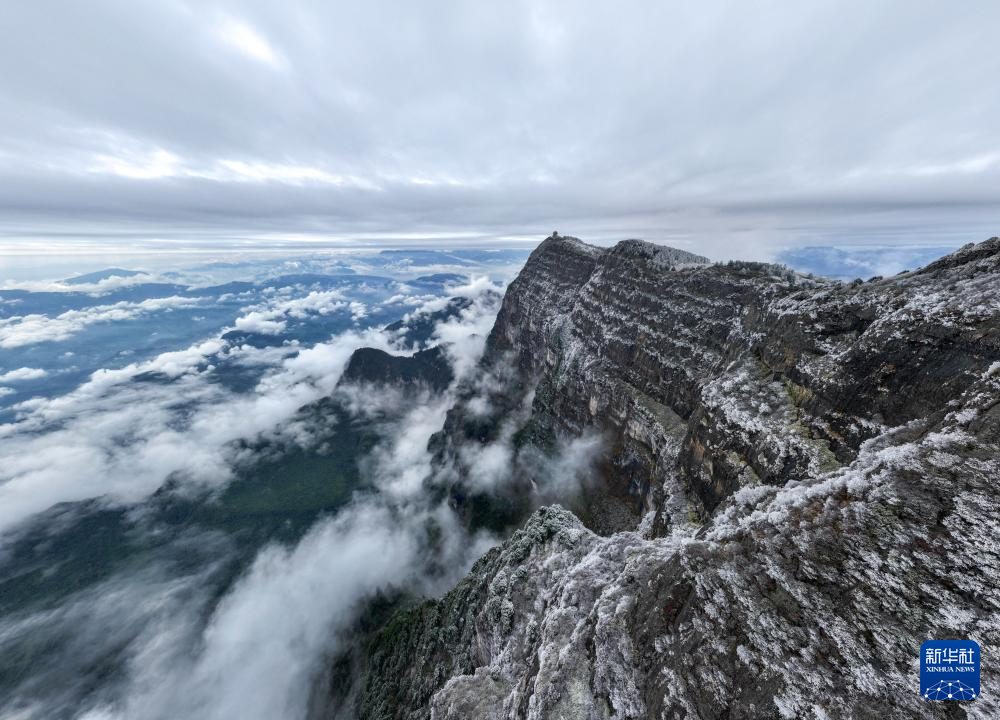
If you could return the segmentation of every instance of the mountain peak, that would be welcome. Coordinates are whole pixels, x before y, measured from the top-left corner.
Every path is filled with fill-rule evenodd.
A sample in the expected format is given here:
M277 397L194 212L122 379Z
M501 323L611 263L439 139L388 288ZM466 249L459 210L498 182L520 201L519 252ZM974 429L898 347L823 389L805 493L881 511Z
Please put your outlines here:
M914 274L923 274L986 261L984 265L978 269L994 272L1000 271L1000 237L994 237L979 243L968 243L957 250L917 270Z
M604 249L584 242L577 237L562 235L555 231L538 245L536 250L566 249L591 255L599 255L603 253Z

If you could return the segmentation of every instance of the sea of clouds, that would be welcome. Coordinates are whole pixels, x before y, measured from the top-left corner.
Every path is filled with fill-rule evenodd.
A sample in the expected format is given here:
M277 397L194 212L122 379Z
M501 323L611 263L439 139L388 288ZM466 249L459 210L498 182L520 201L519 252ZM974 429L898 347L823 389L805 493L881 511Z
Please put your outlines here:
M2 718L245 718L306 717L313 688L373 593L400 591L426 596L442 593L498 538L485 533L470 537L448 504L428 494L425 481L436 472L428 446L462 389L491 384L477 366L498 309L503 285L485 276L471 276L468 282L430 295L404 286L384 303L398 305L406 318L442 310L451 296L470 300L462 311L437 323L430 343L444 343L456 378L446 392L339 384L352 351L365 346L403 354L417 349L398 333L363 324L366 312L338 291L274 292L248 303L232 325L187 347L93 373L72 392L18 402L16 420L0 425L0 567L19 538L31 532L57 547L61 531L97 512L122 511L143 554L123 561L103 580L0 614L0 651L45 647L45 663L22 671L0 708ZM232 578L238 540L219 529L191 527L175 533L155 518L148 503L164 490L209 501L234 478L234 468L249 461L262 439L306 447L316 440L298 410L331 396L378 428L378 441L358 461L366 484L339 513L322 515L295 543L269 542ZM280 336L289 321L350 312L353 326L311 346L294 340L261 347L226 334L239 329ZM96 311L79 316L25 319L7 325L12 339L82 332ZM510 468L510 431L470 458L485 485L502 484ZM585 473L592 443L546 461L554 483ZM218 381L221 367L253 367L259 379L249 392ZM3 383L43 378L46 370L26 366L5 371ZM43 573L61 573L55 549ZM428 527L436 528L433 554L428 544Z

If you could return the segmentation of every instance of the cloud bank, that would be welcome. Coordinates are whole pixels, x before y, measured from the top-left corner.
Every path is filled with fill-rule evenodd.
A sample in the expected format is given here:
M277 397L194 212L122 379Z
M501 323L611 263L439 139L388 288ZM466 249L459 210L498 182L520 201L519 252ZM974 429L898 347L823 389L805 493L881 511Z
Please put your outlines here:
M65 340L93 324L135 319L156 312L173 308L193 308L204 299L179 296L153 298L137 302L123 301L108 305L100 305L78 310L70 310L53 317L41 314L17 315L0 319L0 348L13 348L39 343Z

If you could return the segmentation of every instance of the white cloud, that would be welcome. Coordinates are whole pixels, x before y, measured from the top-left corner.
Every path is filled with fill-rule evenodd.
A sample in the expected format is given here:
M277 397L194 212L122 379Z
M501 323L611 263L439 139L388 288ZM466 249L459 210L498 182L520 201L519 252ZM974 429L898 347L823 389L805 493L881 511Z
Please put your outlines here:
M390 388L376 388L368 384L340 386L336 394L353 415L376 421L388 416L391 420L382 428L385 439L373 448L363 466L366 475L375 481L382 492L397 501L411 500L423 490L422 481L431 475L431 457L427 450L431 436L442 428L448 410L454 402L454 393L450 391L436 395L425 391L414 397L413 392Z
M598 460L606 449L605 439L594 433L586 433L582 436L561 442L552 456L535 457L534 475L537 479L538 485L537 489L541 502L558 502L562 499L575 497L584 487L596 481L595 468Z
M277 182L295 185L307 183L316 183L340 186L350 185L373 188L371 184L358 178L340 176L317 167L263 162L251 162L232 160L219 160L215 171L206 172L204 176L221 181L240 181Z
M0 289L11 289L24 290L32 292L60 292L85 293L95 297L118 289L156 281L157 277L150 273L140 272L134 275L122 276L115 275L92 283L68 283L62 280L46 281L22 281L8 280L0 284Z
M462 448L461 458L465 466L469 468L469 483L475 490L488 491L501 487L511 475L514 451L508 434L493 442L478 446L471 444Z
M64 340L93 324L129 320L145 315L169 309L194 307L203 299L179 296L153 298L136 303L124 301L108 305L100 305L78 310L70 310L53 317L41 314L32 314L0 319L0 348L11 348L40 343Z
M345 308L349 308L355 321L365 316L365 309L363 304L355 302L347 303L341 290L311 291L303 297L289 297L293 288L267 288L263 294L269 297L268 302L242 310L250 312L234 321L236 329L244 331L272 335L278 335L285 331L287 324L287 318L304 319L313 314L324 316Z
M311 313L322 315L327 315L346 306L345 298L343 292L339 290L330 290L326 291L311 291L304 297L291 299L283 302L276 308L277 311L286 313L292 317L300 319L306 317Z
M447 344L446 350L455 367L457 377L464 377L471 372L482 353L487 338L499 309L503 286L492 283L488 277L479 277L471 280L469 284L455 288L449 288L449 293L472 299L472 305L462 310L454 317L437 325L431 339ZM437 300L423 306L422 310L432 307L437 308Z
M49 374L46 370L39 368L20 367L22 368L13 370L0 374L0 383L4 382L8 383L43 378Z
M465 284L455 285L449 285L446 289L448 297L456 297L477 298L489 291L503 293L504 286L495 282L487 275L476 275L474 274L469 276L468 280Z
M259 161L249 161L219 158L207 162L183 157L162 148L155 147L142 150L116 149L117 154L99 153L93 156L87 166L87 172L99 175L110 175L136 180L156 180L168 178L208 180L219 183L279 183L292 186L314 184L375 190L380 189L374 181L354 176L337 175L319 167L304 165Z
M331 393L354 349L366 345L389 349L386 340L380 331L349 332L285 358L262 378L253 394L235 394L210 381L214 368L206 363L217 352L241 353L217 338L116 370L100 370L74 392L52 399L36 398L13 406L22 414L18 422L0 426L0 531L58 502L104 497L108 502L127 503L138 502L159 488L171 473L183 480L204 486L216 486L229 482L234 454L230 444L237 439L282 433L284 425L299 408ZM156 371L174 379L170 384L134 382L135 376Z
M447 506L427 507L419 502L391 504L369 497L347 508L335 518L319 522L293 549L275 545L262 549L252 566L218 605L204 627L195 612L204 599L193 578L171 588L131 586L124 591L116 604L104 602L100 595L90 601L104 607L121 607L121 615L137 620L135 606L152 615L132 649L127 683L116 703L91 709L92 717L106 720L169 720L178 717L196 717L208 720L294 718L305 717L313 682L326 669L324 663L340 646L342 633L351 627L361 602L380 589L409 588L418 593L437 593L456 580L495 541L487 537L466 538ZM422 546L429 521L441 530L439 567L433 578L426 573ZM195 600L177 604L175 597L186 590ZM110 620L103 614L86 625L101 627ZM151 593L152 603L136 603L142 593ZM87 619L82 602L74 619ZM441 576L440 566L450 569Z
M239 318L235 322L236 329L246 332L258 333L269 335L278 335L285 331L286 327L286 322L272 319L263 312L253 311Z
M181 350L162 353L154 358L137 366L133 365L125 369L126 377L130 377L133 372L138 368L145 372L158 372L171 378L175 378L193 371L210 357L226 348L226 342L218 338L214 338Z
M181 159L176 155L162 148L156 148L147 153L141 154L134 153L118 155L99 154L95 156L93 164L87 170L92 173L116 175L124 178L148 180L171 177L179 174Z
M367 314L367 309L364 303L353 301L349 303L352 320L356 322L364 318Z
M355 505L336 520L319 525L291 552L275 546L261 552L248 576L223 601L204 634L205 649L177 693L165 694L156 705L166 715L176 715L171 698L185 696L181 706L189 709L189 715L214 720L227 720L234 717L253 718L304 717L310 690L309 684L333 638L352 618L355 604L378 588L406 580L412 569L417 544L410 528L395 521L385 508Z

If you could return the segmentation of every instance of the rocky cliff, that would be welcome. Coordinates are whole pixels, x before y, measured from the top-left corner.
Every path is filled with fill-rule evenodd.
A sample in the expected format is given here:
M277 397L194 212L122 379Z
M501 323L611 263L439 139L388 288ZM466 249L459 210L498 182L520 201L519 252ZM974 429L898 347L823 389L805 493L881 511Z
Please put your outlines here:
M1000 506L996 498L1000 456L1000 238L969 246L918 271L847 284L799 275L777 265L710 262L695 255L630 239L606 250L554 235L540 245L508 290L487 345L479 380L464 388L435 444L440 471L432 481L447 486L454 507L475 526L481 507L501 507L500 524L519 521L534 508L555 500L567 508L541 507L506 543L487 554L452 592L399 613L376 635L350 692L353 709L362 718L686 718L995 717L1000 633ZM973 638L982 645L983 696L970 703L929 703L918 696L918 648L926 638ZM587 436L595 439L594 482L570 487L556 482L550 461ZM501 482L482 483L474 451L495 444L509 448L511 472Z

